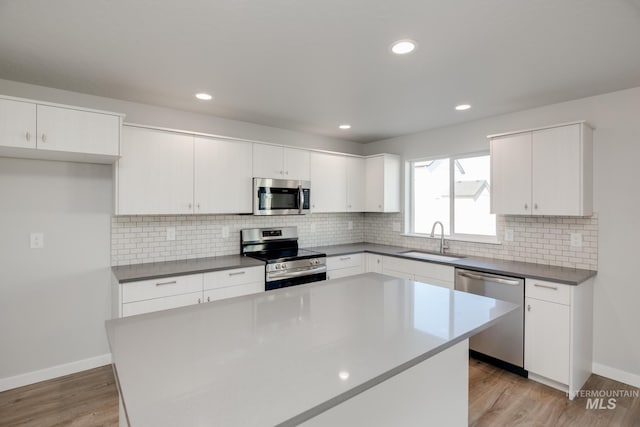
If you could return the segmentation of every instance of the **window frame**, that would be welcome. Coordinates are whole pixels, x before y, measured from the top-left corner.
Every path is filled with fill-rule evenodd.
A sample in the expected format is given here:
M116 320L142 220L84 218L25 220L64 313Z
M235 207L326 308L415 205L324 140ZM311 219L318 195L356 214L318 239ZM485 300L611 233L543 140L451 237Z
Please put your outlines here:
M449 159L449 221L450 227L449 234L445 234L445 239L452 240L485 243L500 243L498 240L498 222L496 217L496 235L487 235L460 233L455 233L455 162L462 159L477 157L490 156L490 150L483 150L472 152L446 155L423 157L409 160L405 163L409 166L409 174L407 174L409 195L409 205L407 211L407 220L408 228L404 234L409 236L430 238L429 233L419 233L415 231L415 164L421 162Z

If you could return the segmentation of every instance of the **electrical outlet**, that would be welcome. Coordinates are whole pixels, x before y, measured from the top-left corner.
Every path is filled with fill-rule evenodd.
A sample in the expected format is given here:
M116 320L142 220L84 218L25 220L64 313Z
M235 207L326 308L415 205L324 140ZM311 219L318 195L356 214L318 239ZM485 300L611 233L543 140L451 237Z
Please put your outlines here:
M167 227L166 230L166 240L169 241L175 241L176 239L176 228L174 227Z
M392 225L392 231L395 232L400 232L400 229L401 227L399 222L393 222Z
M571 247L577 248L581 248L582 246L582 234L580 233L570 233L570 243Z
M504 240L510 242L514 240L514 230L509 228L505 228L504 233Z
M30 233L30 248L33 249L40 249L44 247L44 236L42 232L34 232Z
M226 239L229 238L230 230L229 231L229 226L223 226L221 230L222 238Z
M352 230L353 228L353 221L348 221L347 228L348 230Z

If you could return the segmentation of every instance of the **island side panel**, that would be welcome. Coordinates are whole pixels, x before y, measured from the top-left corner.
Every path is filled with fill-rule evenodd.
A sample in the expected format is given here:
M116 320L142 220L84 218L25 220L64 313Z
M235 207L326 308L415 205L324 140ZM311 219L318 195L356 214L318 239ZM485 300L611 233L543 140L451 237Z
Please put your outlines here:
M369 427L396 425L406 427L431 425L436 426L468 426L468 339L457 344L376 386L302 423L303 427L346 426L365 425Z

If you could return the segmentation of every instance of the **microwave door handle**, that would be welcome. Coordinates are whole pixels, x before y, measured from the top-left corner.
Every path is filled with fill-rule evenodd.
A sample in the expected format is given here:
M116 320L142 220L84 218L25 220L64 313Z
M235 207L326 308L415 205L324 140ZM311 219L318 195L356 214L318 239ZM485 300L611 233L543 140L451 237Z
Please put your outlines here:
M299 210L299 214L303 214L302 213L304 202L304 193L302 187L302 185L299 185L298 188L298 201L299 205L298 206Z

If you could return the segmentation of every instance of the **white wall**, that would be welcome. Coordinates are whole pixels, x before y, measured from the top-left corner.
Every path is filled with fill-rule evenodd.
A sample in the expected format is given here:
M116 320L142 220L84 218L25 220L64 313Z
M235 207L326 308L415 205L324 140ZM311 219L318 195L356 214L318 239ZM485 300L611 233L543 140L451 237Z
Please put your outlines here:
M594 356L599 372L640 385L640 336L637 329L640 324L640 289L636 272L638 247L640 240L640 199L637 182L640 168L640 87L628 90L606 94L433 130L365 145L364 154L387 152L401 154L405 160L418 157L478 151L488 149L486 135L496 133L585 119L597 128L594 133L594 208L599 218L598 255L598 273L595 285L594 320Z
M112 170L110 166L102 165L0 158L0 344L0 389L14 384L6 378L29 372L100 356L109 353L104 324L110 313L110 232L112 204ZM44 232L44 249L30 249L30 232Z
M358 143L278 128L221 118L205 114L189 112L84 94L0 79L0 94L4 95L65 104L87 108L98 109L127 114L124 122L191 131L272 143L356 154L361 154L362 145Z

